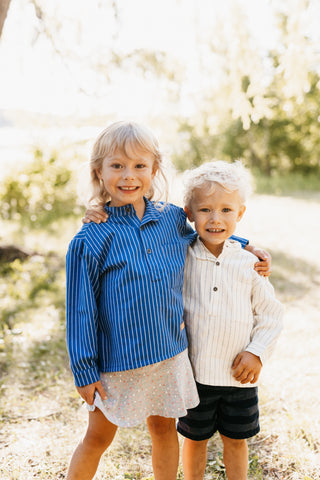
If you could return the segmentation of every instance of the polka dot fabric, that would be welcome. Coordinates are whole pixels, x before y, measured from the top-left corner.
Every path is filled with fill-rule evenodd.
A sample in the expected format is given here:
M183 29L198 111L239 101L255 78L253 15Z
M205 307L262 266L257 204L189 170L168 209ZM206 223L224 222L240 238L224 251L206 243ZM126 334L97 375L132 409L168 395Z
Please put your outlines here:
M101 381L107 395L107 399L103 401L97 391L93 406L87 405L88 410L93 410L97 407L102 411L108 420L116 425L124 427L134 426L144 422L148 416L157 415L169 418L176 418L186 415L188 409L195 407L199 402L197 390L193 376L192 368L188 357L187 350L176 356L161 362L137 369L120 372L101 373Z

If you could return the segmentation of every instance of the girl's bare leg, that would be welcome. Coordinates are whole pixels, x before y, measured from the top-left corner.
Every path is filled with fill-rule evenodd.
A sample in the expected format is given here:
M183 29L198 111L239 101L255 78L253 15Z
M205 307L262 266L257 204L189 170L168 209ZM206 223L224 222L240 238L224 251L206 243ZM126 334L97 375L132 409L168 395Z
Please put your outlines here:
M179 445L175 423L175 419L158 416L150 416L147 420L147 424L152 440L152 461L155 480L176 480L179 461Z
M111 443L115 435L117 428L117 426L108 421L102 412L97 407L93 412L89 412L89 421L87 431L84 438L78 445L72 456L67 476L67 480L91 480L95 474L98 467L101 455Z
M248 464L248 452L247 441L244 439L233 439L220 435L222 439L224 448L223 453L224 462L226 470L228 480L247 480Z
M205 472L207 460L207 448L208 440L196 441L186 438L184 438L182 454L183 466L184 480L202 480Z

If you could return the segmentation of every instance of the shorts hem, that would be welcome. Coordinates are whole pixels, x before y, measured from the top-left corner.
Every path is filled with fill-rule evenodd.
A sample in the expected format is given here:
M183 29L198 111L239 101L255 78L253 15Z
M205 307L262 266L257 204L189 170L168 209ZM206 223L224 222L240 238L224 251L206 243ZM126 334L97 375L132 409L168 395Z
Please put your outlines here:
M198 436L191 434L193 433L188 433L183 430L178 426L177 427L177 432L183 436L184 437L194 441L199 441L208 440L217 432L214 432L208 436L209 435L202 435Z
M225 432L221 430L218 430L220 434L228 438L237 440L238 439L246 439L250 438L254 436L260 432L260 427L255 428L257 429L251 430L250 432L246 432L240 433L242 432L237 433L229 432Z

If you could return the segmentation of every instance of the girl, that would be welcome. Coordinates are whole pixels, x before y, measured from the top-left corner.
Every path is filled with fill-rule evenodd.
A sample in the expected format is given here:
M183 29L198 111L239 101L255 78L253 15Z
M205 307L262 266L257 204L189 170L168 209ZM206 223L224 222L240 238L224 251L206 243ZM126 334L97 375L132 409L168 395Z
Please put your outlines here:
M184 211L170 204L160 208L150 201L154 193L154 179L162 174L162 161L157 142L149 131L136 124L115 123L102 132L94 144L90 166L94 201L104 205L109 216L108 223L85 225L70 243L67 255L67 342L71 366L78 392L91 408L87 432L72 456L67 479L93 479L102 453L112 442L118 426L134 426L146 419L152 440L152 458L155 480L176 480L179 449L174 419L187 413L187 409L198 405L198 396L187 354L187 341L182 316L182 292L184 264L187 248L194 236L192 229L186 225Z
M93 200L97 205L104 205L109 222L85 224L71 242L67 254L67 342L71 366L77 390L90 407L87 432L72 456L67 479L89 480L93 478L102 454L111 443L118 427L137 425L146 419L152 442L152 460L155 480L175 480L178 466L179 448L174 419L186 415L187 410L197 405L199 401L187 352L187 340L183 320L182 288L185 258L188 246L194 240L194 232L186 223L186 216L182 209L170 204L160 205L150 201L154 195L155 180L163 174L162 159L156 139L148 130L134 123L119 122L111 125L101 133L94 145L90 163Z

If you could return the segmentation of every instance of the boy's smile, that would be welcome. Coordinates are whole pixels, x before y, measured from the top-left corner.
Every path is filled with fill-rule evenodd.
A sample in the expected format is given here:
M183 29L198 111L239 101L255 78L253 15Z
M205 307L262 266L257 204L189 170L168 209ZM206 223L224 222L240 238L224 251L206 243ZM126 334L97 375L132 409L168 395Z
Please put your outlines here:
M245 208L237 191L229 192L218 184L213 184L213 190L209 187L194 190L191 207L186 207L185 210L190 221L195 222L195 228L200 238L206 247L213 255L217 256L221 253L225 240L229 238L235 231L237 222L242 218Z

